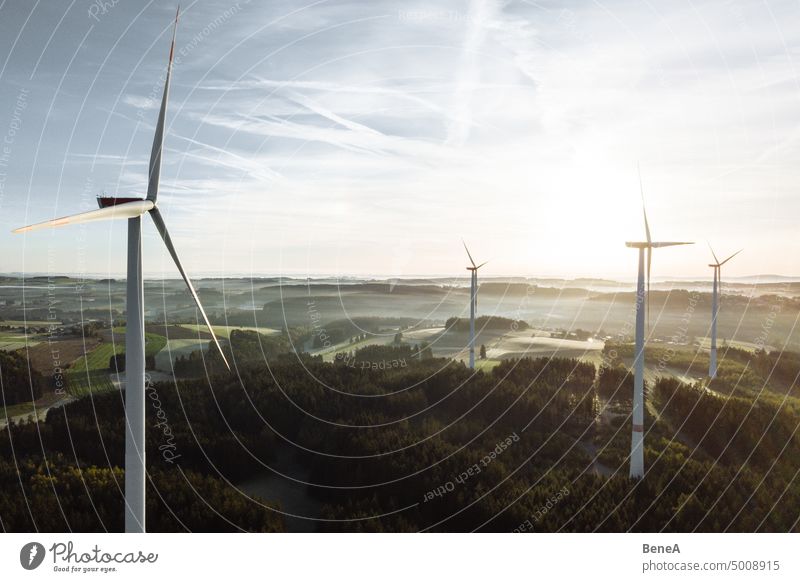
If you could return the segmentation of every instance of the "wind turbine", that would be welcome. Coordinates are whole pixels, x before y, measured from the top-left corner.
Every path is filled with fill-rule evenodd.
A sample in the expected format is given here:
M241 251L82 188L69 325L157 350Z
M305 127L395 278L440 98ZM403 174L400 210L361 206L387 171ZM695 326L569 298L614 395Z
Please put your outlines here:
M178 16L176 12L163 95L150 157L147 195L145 199L102 196L98 198L99 209L15 229L15 233L109 219L128 219L126 358L125 413L127 426L125 445L125 530L128 534L145 532L145 354L141 233L142 215L149 213L196 305L226 366L230 368L197 294L180 261L157 205L165 121L173 59Z
M644 357L645 335L645 302L647 301L649 315L649 300L650 278L653 249L681 245L694 244L690 242L653 242L651 236L645 206L641 175L639 173L646 241L642 242L626 242L626 247L639 249L636 310L633 407L632 414L632 435L630 469L630 478L641 479L644 474L643 446L644 442L643 426L644 420ZM645 289L645 250L647 255L646 284L647 293Z
M475 317L477 309L477 273L480 268L486 264L486 262L476 265L463 239L462 242L469 258L471 265L466 268L471 272L470 314L470 328L469 351L469 368L474 370L475 364Z
M714 273L712 303L711 336L711 345L709 363L709 379L715 379L717 372L717 321L719 309L718 287L721 288L721 267L744 249L741 249L726 259L720 262L714 252L709 242L709 247L715 262L707 266L714 268Z

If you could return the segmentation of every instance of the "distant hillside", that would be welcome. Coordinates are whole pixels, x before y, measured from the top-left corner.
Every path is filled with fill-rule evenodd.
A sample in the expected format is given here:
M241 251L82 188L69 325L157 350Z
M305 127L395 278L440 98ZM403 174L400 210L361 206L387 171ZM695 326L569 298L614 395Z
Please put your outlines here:
M354 283L350 282L338 284L336 283L315 283L312 282L309 289L313 292L318 292L325 291L329 292L348 293L364 292L369 293L416 294L435 294L439 295L444 293L448 290L441 286L429 284L423 285L419 285L397 284L393 286L389 282L379 283L375 282L367 283ZM293 289L309 287L306 283L292 282L294 283L282 286L285 288L291 288ZM275 288L274 287L265 287L260 290L270 290Z
M685 309L691 305L695 308L705 308L711 306L712 294L708 292L689 291L684 289L676 289L671 291L651 290L649 298L651 310L666 307L672 309ZM730 292L726 292L722 298L722 304L749 310L766 309L774 308L779 305L781 310L800 310L800 299L784 297L773 294L753 295ZM590 298L594 301L600 301L620 303L629 302L633 305L636 295L634 291L613 293L596 293Z
M548 287L522 283L509 283L487 282L480 284L479 290L480 294L487 295L497 295L511 297L521 297L526 296L542 298L547 297L574 298L574 297L585 298L590 293L587 289L574 287Z

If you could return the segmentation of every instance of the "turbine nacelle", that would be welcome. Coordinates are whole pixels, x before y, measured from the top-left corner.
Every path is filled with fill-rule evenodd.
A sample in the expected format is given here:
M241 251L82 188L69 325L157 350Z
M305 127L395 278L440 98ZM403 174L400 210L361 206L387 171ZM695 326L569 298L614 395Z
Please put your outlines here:
M638 172L640 185L640 192L642 204L643 218L645 230L646 241L630 241L625 243L627 248L636 248L642 250L647 250L646 267L647 308L648 310L648 328L649 326L649 299L650 279L652 263L652 249L693 244L693 242L673 241L661 241L657 242L652 240L646 209L641 172L639 168Z
M734 253L723 261L719 261L710 244L708 242L709 248L716 263L710 264L707 266L714 268L719 268L744 250L745 249L741 249Z
M134 197L120 197L98 196L97 200L99 208L104 208L124 204L130 202L134 202L143 200L145 199Z
M488 261L483 262L479 265L476 264L466 244L462 238L462 243L464 247L470 261L471 265L466 267L467 270L477 272L481 267L485 265Z

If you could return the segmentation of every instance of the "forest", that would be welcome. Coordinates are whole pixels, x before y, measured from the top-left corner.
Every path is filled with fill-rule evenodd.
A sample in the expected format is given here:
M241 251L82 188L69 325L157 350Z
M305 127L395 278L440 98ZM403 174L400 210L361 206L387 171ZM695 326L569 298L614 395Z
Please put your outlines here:
M3 406L8 406L41 398L46 382L42 374L31 367L27 358L18 351L0 351L0 390Z
M358 362L405 361L405 366L353 366L285 352L281 339L243 332L230 334L236 355L236 372L229 373L205 351L205 372L198 377L148 385L148 531L281 531L287 527L278 501L245 493L233 485L269 469L278 457L288 456L309 474L307 493L321 508L315 522L316 531L519 531L521 524L531 523L530 531L798 531L800 446L795 430L799 411L770 391L770 398L755 400L750 392L732 396L708 393L700 387L662 378L647 389L654 406L646 415L646 477L641 481L628 480L626 458L630 444L630 416L601 414L602 403L614 395L623 402L632 389L627 370L612 367L599 373L594 364L566 358L508 359L487 372L472 372L460 363L433 357L413 357L408 346L369 346L354 353ZM0 522L4 531L122 531L123 393L91 394L50 412L44 422L14 425L0 433Z

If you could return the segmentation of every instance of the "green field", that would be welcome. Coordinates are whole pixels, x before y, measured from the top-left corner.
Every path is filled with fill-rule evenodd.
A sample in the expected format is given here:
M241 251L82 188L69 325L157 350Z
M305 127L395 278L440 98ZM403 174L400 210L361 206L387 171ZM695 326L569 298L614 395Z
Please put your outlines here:
M77 359L66 372L68 391L74 396L81 396L91 393L104 392L115 389L110 379L109 362L112 355L124 351L124 345L120 343L113 344L109 343L103 343L92 350L85 356Z
M92 350L86 355L79 358L72 363L70 367L70 374L81 374L85 375L86 371L108 370L111 356L117 353L124 352L124 344L120 343L110 344L112 343L103 343Z
M70 369L71 372L82 372L98 370L107 370L109 366L109 362L112 355L124 352L124 341L119 341L114 343L104 342L92 350L85 356L80 357L71 364ZM167 341L165 337L157 334L149 333L145 333L145 350L146 356L154 356L166 346ZM121 338L124 339L124 327Z
M34 406L32 402L25 402L6 406L4 410L0 412L0 419L5 419L6 415L10 418L22 415L33 414Z
M101 370L89 371L88 374L85 370L81 372L67 372L66 376L68 380L68 392L73 396L78 397L90 394L95 394L103 392L113 391L117 389L111 379L111 375L108 370Z
M146 356L154 356L160 352L167 344L167 338L161 335L152 333L145 333L145 340L146 341L145 350Z
M266 327L248 327L234 326L214 325L212 327L215 334L219 337L229 338L230 334L233 330L254 331L266 335L280 333L280 330ZM188 324L177 324L183 328L198 331L208 332L205 325Z
M20 336L8 336L0 335L0 350L5 351L11 351L27 347L32 347L39 344L40 341L31 338L26 341L25 339Z
M0 333L0 350L6 351L10 351L26 347L32 347L42 342L39 335L30 335L17 331L10 330L1 328L8 326L9 322L1 322Z
M209 339L170 339L166 348L160 351L156 356L156 369L168 372L172 369L172 361L179 356L187 356L193 351L200 350L204 350L208 347Z
M0 421L5 421L7 416L11 420L15 417L28 417L32 418L34 414L34 402L25 402L7 406L6 405L5 410L0 410ZM38 420L43 420L51 406L66 397L65 396L53 393L47 393L36 402L36 408Z
M718 347L723 350L726 345L732 347L753 352L763 347L751 342L721 339L718 342ZM710 338L697 338L697 342L700 348L705 349L710 349Z
M77 396L94 393L116 390L116 388L111 380L111 372L109 368L110 359L115 354L124 353L124 342L120 341L114 343L104 342L92 350L85 356L80 357L72 363L66 374L70 394ZM146 356L156 356L166 345L166 337L157 334L145 333L145 348ZM115 328L115 332L121 330L121 338L124 338L124 328Z
M494 368L500 364L503 360L491 359L476 359L475 364L475 370L482 370L485 372L490 372Z

